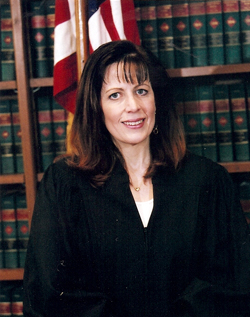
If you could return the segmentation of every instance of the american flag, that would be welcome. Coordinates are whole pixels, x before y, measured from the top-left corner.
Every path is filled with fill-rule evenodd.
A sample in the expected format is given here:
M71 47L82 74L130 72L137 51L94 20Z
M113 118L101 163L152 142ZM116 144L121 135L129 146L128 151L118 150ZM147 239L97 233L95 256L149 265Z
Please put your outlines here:
M75 6L75 0L56 0L55 15L55 33L54 56L54 96L57 102L68 111L74 113L77 82L78 77L77 72L76 41ZM127 39L137 44L140 44L139 34L136 22L134 4L133 0L88 0L88 13L87 11L88 24L89 49L91 53L102 44L111 41L122 39Z

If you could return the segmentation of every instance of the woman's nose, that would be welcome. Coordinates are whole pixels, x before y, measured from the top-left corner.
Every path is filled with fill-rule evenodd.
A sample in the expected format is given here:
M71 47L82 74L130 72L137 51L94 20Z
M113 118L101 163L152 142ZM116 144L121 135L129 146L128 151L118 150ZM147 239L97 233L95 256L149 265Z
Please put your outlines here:
M131 95L129 96L128 96L126 101L127 105L126 106L126 110L129 112L134 112L140 109L140 103L137 97L136 99L136 96L132 95Z

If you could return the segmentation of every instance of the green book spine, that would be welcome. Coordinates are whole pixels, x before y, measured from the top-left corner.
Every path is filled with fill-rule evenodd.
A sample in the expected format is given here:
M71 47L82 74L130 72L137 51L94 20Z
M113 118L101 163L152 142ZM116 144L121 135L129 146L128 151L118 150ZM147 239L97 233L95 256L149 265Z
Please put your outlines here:
M217 149L217 145L215 125L214 107L213 90L212 85L198 85L199 95L199 105L201 125L202 142L203 152L204 156L209 158L214 161L218 161Z
M23 161L22 142L22 136L20 122L19 109L18 105L18 101L17 99L14 99L10 100L11 105L12 117L13 134L14 142L14 147L15 167L15 172L18 173L23 173L24 171Z
M22 285L18 285L14 287L11 293L11 307L12 317L18 317L23 316L23 287Z
M7 194L1 197L1 208L3 228L3 232L4 254L4 258L5 268L17 268L18 266L18 260L17 239L16 220L15 209L14 198L14 194Z
M13 136L11 120L11 111L10 104L9 100L5 99L1 99L3 100L0 100L0 133L1 155L1 168L2 174L12 174L15 172L14 167L14 157Z
M192 62L192 66L208 66L207 44L207 40L206 19L206 10L205 1L196 0L192 0L189 5L190 15L190 22L191 40Z
M17 229L18 245L19 263L19 267L24 267L27 248L28 244L29 234L29 216L27 208L26 199L25 193L19 193L17 194L16 195L16 209Z
M241 31L241 35L242 55L242 59L243 63L249 63L250 61L250 4L249 0L240 0L240 11Z
M8 5L3 5L2 4L0 13L1 21L1 80L4 81L15 80L15 65L14 54L13 35L13 31L11 15L10 6Z
M57 156L63 154L65 154L66 150L66 137L67 119L66 110L61 107L53 98L52 107L52 112L53 132L54 147L55 155Z
M184 107L185 105L184 114L184 123L186 135L187 143L187 147L190 151L199 155L203 154L202 150L201 133L201 123L200 118L199 103L198 88L192 85L186 85L184 93Z
M184 102L183 87L180 86L182 85L175 85L174 90L174 98L177 111L178 114L181 119L182 122L185 127L185 120L184 122L185 114L185 107Z
M2 213L0 210L0 269L4 268L4 258L3 251L4 247L3 240L3 230L2 226L3 228L2 219ZM1 193L0 195L0 200L1 198Z
M141 9L140 5L141 6L140 2L142 1L139 0L134 0L135 16L137 24L139 35L141 40L142 38L142 33L141 16Z
M147 48L153 53L157 56L158 56L158 46L157 29L156 8L156 1L141 1L141 21L142 39L141 37L142 42L142 46L146 47Z
M233 152L232 129L232 124L230 108L229 102L229 98L228 85L224 84L214 86L214 96L215 106L216 122L217 128L218 150L218 160L222 162L232 162L234 159Z
M172 6L171 1L161 1L157 3L157 19L158 41L158 48L159 58L164 67L168 69L171 69L175 67L175 61L174 48L173 37L172 14Z
M45 2L37 1L30 1L31 19L31 33L30 37L31 41L32 66L33 76L38 78L43 77L49 77L48 61L46 52L47 48L46 20Z
M232 116L233 124L233 139L234 145L235 161L244 161L249 160L249 144L248 131L247 116L246 103L245 92L245 88L243 83L238 83L229 86L230 92L230 99Z
M239 5L238 0L223 0L223 13L225 44L225 64L231 64L240 63L242 62L241 53L240 29L240 20Z
M223 20L222 5L221 0L206 0L207 26L208 48L208 65L221 65L225 64L224 53L224 48L223 25Z
M173 2L172 8L173 12L173 32L174 36L175 58L175 68L191 67L191 54L190 35L189 6L187 1L182 1L177 3Z
M250 182L247 180L243 180L238 186L239 188L239 192L240 202L248 224L250 227Z
M39 95L36 100L37 111L38 117L38 123L39 133L38 131L40 142L40 146L41 168L43 172L51 163L52 163L55 156L54 153L53 146L52 123L52 117L51 110L50 97L47 95Z
M54 38L55 18L55 0L48 0L45 2L46 6L46 31L47 45L46 52L48 67L48 76L51 77L53 76L54 56Z
M0 283L0 316L8 316L12 317L11 308L11 295L12 285L8 282L3 281L1 282Z

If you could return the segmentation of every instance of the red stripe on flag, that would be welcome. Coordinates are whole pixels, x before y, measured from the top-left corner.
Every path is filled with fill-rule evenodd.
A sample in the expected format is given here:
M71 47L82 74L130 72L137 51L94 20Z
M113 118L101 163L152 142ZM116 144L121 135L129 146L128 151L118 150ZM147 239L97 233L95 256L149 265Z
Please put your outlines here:
M64 22L70 19L70 12L69 8L68 1L64 0L56 0L55 9L55 26Z
M54 96L56 101L63 107L70 112L74 113L75 109L76 94L77 82L77 69L76 67L77 63L76 52L66 58L61 60L54 66Z
M123 17L124 31L126 38L127 39L138 45L140 45L140 38L137 24L135 15L135 11L134 4L133 0L129 0L123 1L121 0L122 12Z
M108 0L106 1L100 5L100 9L103 20L109 34L112 41L119 40L120 38L115 26L113 19L112 11L110 3L110 0Z

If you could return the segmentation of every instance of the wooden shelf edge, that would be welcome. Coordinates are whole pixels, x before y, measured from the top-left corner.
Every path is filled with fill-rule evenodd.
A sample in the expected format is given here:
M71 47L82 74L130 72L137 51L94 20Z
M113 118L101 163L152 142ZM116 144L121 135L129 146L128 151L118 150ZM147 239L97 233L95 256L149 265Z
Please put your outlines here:
M0 90L4 90L17 89L17 85L16 81L0 81Z
M30 87L34 88L37 87L48 87L53 86L53 77L48 77L46 78L34 78L30 79Z
M223 166L227 169L229 173L237 173L250 172L250 162L248 161L244 161L246 162L223 162L225 163L219 162L219 164Z
M173 69L167 69L167 73L168 73L170 77L191 77L206 76L219 75L235 73L246 73L250 72L250 63L245 63L247 64L242 64L222 65L210 66L196 67L192 67Z
M22 280L23 278L24 273L24 269L22 268L19 268L15 269L0 269L0 281L5 281L18 280Z
M24 174L7 174L5 175L0 175L0 185L13 184L23 184L25 181Z

